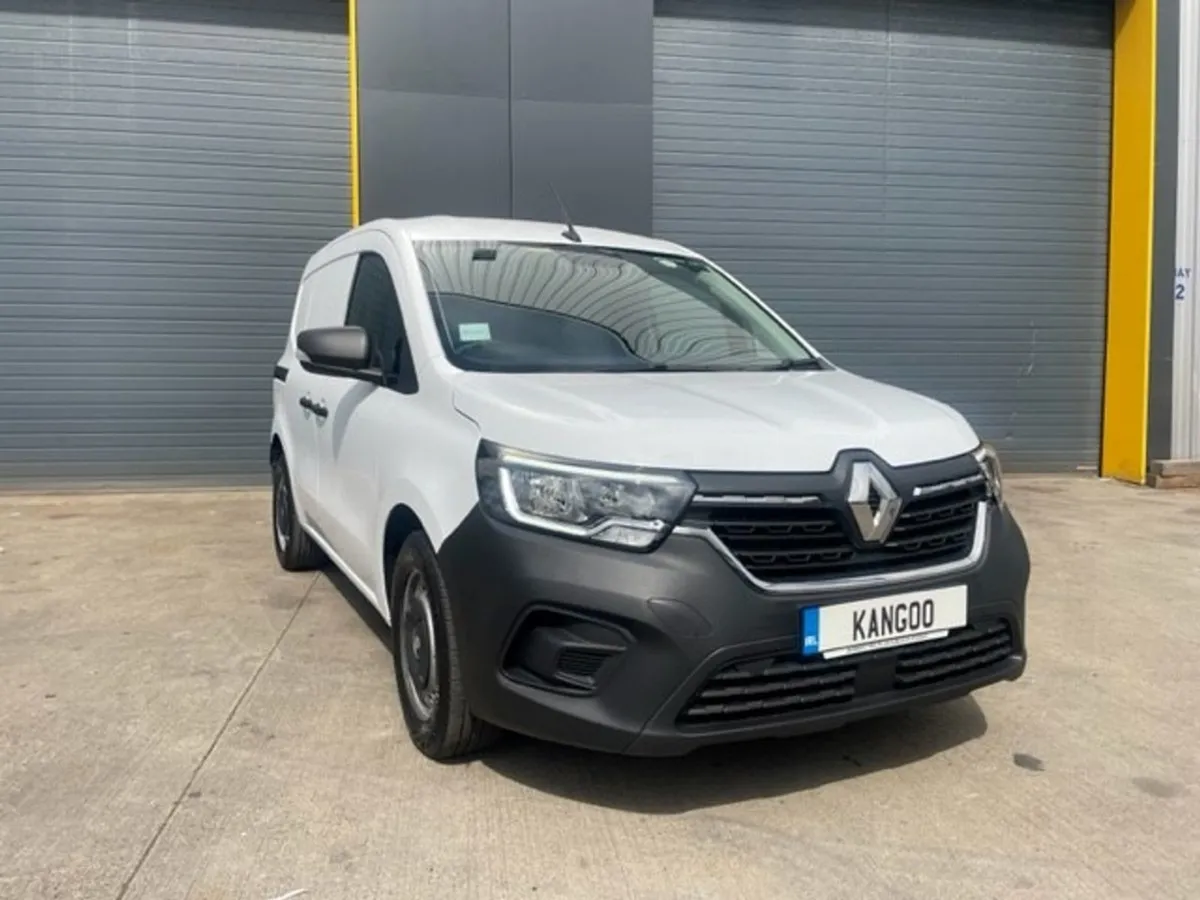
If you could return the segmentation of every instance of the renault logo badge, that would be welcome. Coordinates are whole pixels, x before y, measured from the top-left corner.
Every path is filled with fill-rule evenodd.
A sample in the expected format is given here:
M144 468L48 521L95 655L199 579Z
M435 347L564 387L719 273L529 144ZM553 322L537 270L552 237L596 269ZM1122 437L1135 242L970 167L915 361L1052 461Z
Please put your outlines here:
M863 541L869 543L878 543L887 539L900 512L902 502L893 487L873 463L864 461L856 461L851 468L850 484L847 494L847 502Z

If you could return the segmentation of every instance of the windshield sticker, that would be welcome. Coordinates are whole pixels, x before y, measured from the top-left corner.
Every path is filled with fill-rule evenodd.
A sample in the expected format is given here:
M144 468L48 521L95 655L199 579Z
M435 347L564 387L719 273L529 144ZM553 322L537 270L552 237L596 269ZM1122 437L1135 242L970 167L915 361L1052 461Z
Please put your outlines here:
M478 341L491 341L490 327L488 323L461 323L458 327L459 340L465 342Z

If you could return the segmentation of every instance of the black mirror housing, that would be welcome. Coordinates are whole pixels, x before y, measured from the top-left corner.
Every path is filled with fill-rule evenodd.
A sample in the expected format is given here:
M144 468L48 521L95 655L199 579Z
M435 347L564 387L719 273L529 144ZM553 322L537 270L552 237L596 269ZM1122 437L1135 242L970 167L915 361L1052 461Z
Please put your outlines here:
M309 329L297 335L297 347L316 368L342 370L347 374L361 372L371 365L371 344L369 336L363 328L356 326L340 326Z

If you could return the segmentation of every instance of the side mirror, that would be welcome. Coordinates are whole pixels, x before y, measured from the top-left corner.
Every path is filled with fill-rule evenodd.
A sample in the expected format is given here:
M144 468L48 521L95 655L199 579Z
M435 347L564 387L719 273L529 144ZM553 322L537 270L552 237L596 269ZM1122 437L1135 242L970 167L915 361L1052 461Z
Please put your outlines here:
M301 359L303 368L322 374L349 376L375 380L379 373L368 371L371 364L371 341L365 330L357 325L308 329L297 335L297 346L307 359Z

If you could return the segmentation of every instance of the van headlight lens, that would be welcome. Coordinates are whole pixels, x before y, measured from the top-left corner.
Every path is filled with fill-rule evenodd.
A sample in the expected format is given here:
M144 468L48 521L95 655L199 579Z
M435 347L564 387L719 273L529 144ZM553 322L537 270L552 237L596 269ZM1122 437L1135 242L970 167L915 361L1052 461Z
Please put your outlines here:
M479 495L484 509L493 516L523 526L578 539L637 550L650 550L661 542L681 516L696 488L686 475L643 470L602 467L549 458L485 444L477 460L476 470Z
M987 482L989 493L998 506L1003 506L1004 502L1003 493L1003 478L999 458L994 448L985 443L980 445L974 454L976 460Z

